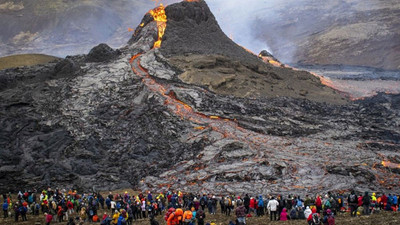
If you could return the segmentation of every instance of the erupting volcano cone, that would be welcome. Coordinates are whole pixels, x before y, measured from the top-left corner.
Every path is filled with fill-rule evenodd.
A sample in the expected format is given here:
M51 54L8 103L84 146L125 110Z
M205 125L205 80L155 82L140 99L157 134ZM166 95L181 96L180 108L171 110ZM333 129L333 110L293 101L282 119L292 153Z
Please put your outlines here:
M166 27L160 27L157 17L147 15L143 18L141 26L137 27L136 32L129 43L132 44L149 36L148 30L154 30L149 34L153 38L155 47L161 46L160 50L163 56L169 58L169 63L182 71L179 77L184 83L206 86L209 90L221 94L242 97L273 97L284 96L309 99L315 101L345 104L345 98L332 89L321 84L320 79L307 72L294 70L289 68L275 68L278 62L272 61L265 62L256 55L251 53L231 40L221 29L205 1L199 0L197 1L185 1L167 6L165 12L167 20ZM149 12L153 14L156 9Z

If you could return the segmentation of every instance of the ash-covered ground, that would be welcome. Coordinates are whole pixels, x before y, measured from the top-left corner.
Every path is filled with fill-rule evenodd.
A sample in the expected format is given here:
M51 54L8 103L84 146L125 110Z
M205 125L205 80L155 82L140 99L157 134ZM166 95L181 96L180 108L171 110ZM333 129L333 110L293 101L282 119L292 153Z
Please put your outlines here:
M276 68L266 64L234 43L223 34L204 1L175 3L165 9L168 19L165 35L160 49L152 49L158 33L156 23L148 13L126 47L116 50L104 45L97 46L87 55L74 56L49 64L0 71L1 84L0 89L0 191L15 191L23 187L61 186L82 189L114 189L128 187L159 190L170 187L190 191L210 191L214 193L239 193L248 192L263 193L312 192L354 189L361 191L399 189L400 171L399 95L381 95L354 103L320 83L318 78L308 73L287 68Z

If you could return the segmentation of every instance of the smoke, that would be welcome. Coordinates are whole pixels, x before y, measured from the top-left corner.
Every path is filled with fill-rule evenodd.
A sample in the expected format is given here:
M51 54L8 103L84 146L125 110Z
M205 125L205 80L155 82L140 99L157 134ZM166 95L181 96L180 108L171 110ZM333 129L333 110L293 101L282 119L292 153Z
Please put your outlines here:
M8 8L3 9L11 12L0 14L0 38L3 42L0 46L0 56L5 55L28 52L42 53L60 56L87 53L90 48L100 43L104 42L115 48L125 45L132 34L128 28L136 28L146 12L162 3L168 5L182 0L120 0L116 1L102 0L73 1L53 0L46 0L49 4L54 2L54 6L39 6L41 15L37 15L39 3L33 3L29 0L20 0L24 3L17 13ZM334 26L339 27L352 23L358 23L361 18L370 19L371 10L380 10L393 6L400 8L398 0L334 0L326 1L304 0L205 0L214 14L222 30L238 44L252 51L256 54L265 49L272 53L276 58L285 63L296 62L308 57L309 51L318 40L318 35L328 31ZM14 38L20 34L38 34L33 38L24 38L16 44ZM54 13L51 8L56 6L64 9ZM328 52L327 60L330 56L331 52ZM380 18L378 14L375 18Z

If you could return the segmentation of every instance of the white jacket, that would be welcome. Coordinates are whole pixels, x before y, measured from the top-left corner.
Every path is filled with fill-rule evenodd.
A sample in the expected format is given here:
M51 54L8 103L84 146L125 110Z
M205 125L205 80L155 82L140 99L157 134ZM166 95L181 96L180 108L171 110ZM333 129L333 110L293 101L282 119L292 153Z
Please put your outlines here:
M306 209L304 212L305 218L308 219L309 215L313 214L312 213L312 211L309 207L308 205Z
M267 208L271 211L277 211L277 207L279 206L279 202L277 200L273 199L274 200L270 200L268 203Z

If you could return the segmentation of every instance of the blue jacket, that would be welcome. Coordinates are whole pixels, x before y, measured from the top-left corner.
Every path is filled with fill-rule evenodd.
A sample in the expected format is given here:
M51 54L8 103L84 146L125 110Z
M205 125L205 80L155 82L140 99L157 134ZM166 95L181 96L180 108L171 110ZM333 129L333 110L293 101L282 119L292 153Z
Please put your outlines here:
M120 217L118 219L117 225L121 225L125 224L125 220L122 216L121 214Z
M8 206L9 206L7 202L5 202L2 206L3 210L8 210Z
M258 207L264 207L264 202L262 196L259 196L258 205Z
M398 201L398 199L396 195L393 195L393 204L396 205L397 205Z

